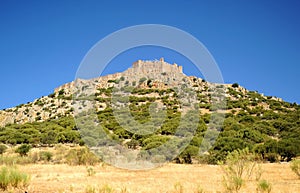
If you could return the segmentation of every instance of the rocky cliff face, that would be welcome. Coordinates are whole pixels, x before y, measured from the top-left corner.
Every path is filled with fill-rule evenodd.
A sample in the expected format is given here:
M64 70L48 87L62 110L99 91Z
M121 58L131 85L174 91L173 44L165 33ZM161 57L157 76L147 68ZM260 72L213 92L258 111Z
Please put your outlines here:
M35 100L32 102L0 111L0 126L4 126L13 123L22 123L38 121L39 122L49 119L54 119L63 116L74 115L74 107L78 107L76 100L74 100L73 95L77 97L86 97L92 94L94 96L99 97L94 104L93 104L98 111L105 109L108 104L106 99L110 97L109 94L105 94L106 90L112 88L118 89L120 91L127 89L132 90L134 88L142 90L152 89L153 90L165 90L185 85L198 93L198 100L201 112L210 112L210 108L206 108L212 99L212 95L218 93L218 89L225 89L227 93L225 96L229 101L236 101L246 99L249 91L239 86L233 86L228 84L220 85L209 83L200 78L185 75L182 70L182 66L175 64L172 65L161 59L158 61L145 61L139 60L133 63L132 67L123 72L99 77L89 80L78 79L72 82L63 85L55 89L53 93ZM264 96L256 93L258 105L266 109L268 108L268 104L261 100L263 98L268 99ZM137 97L162 97L149 92L150 93L136 93L131 95ZM182 97L183 103L191 103L191 101L184 101L184 97ZM281 99L275 98L273 100L279 100ZM180 111L181 106L178 106ZM127 92L120 92L123 94Z

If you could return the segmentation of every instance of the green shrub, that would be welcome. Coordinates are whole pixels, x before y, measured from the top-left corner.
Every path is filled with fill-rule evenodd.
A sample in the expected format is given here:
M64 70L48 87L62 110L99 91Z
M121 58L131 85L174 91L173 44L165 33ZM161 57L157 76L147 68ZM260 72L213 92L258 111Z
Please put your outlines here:
M85 188L85 193L96 193L96 187L89 185Z
M142 78L140 78L139 83L142 83L148 79L145 77Z
M54 98L56 94L54 93L50 94L47 96L50 98Z
M4 152L5 154L6 149L7 151L7 146L3 144L0 144L0 154L1 156Z
M58 95L64 95L65 92L64 89L60 89L62 90L59 90Z
M204 189L200 186L202 185L198 185L195 191L193 192L196 193L205 193Z
M114 83L119 84L120 80L121 79L115 79L113 80L108 80L108 83Z
M15 150L15 152L20 154L22 156L27 156L28 153L32 147L30 146L32 145L24 144L20 146Z
M239 86L239 84L237 83L233 83L232 86L234 88L238 88Z
M177 182L174 186L175 192L178 193L183 193L184 192L183 188L184 189L182 184L179 182Z
M94 165L100 161L98 157L91 152L90 152L88 148L84 147L77 149L71 149L66 156L66 158L67 164L72 165Z
M86 175L90 176L94 176L96 172L95 171L93 167L87 167L87 172L88 174Z
M290 164L290 166L292 170L296 175L297 173L297 175L300 179L300 160L293 160Z
M52 130L48 131L48 132L43 134L41 137L41 142L44 144L48 144L48 145L52 144L56 144L57 142L57 132L56 132Z
M46 161L50 161L52 159L53 155L54 154L48 151L42 151L39 153L40 159L41 160Z
M115 193L115 190L110 186L106 184L104 185L100 188L95 187L97 186L92 186L90 185L86 186L85 191L85 193ZM121 191L121 193L127 193L127 189L122 188Z
M28 175L25 173L21 172L15 168L13 167L7 167L5 166L1 168L0 173L0 189L5 190L9 189L8 188L8 187L19 188L28 186L29 180L29 175Z
M99 187L99 191L97 192L102 193L114 193L115 192L113 188L110 186L106 184L104 185L100 188Z
M274 163L278 161L278 155L275 153L268 153L266 156L266 161L267 159L270 163Z
M122 187L120 191L120 193L128 193L128 191L126 187Z
M272 188L272 187L271 183L266 180L260 180L258 184L257 185L257 192L265 193L264 192L270 193Z

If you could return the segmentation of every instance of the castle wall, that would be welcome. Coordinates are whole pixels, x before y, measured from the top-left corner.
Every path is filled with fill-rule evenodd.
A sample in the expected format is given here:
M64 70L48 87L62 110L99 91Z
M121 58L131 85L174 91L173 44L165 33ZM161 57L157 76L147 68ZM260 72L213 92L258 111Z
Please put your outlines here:
M159 60L149 61L145 61L139 60L133 63L133 67L127 70L128 73L134 73L132 72L139 73L145 73L143 74L150 73L161 73L165 72L170 73L182 73L182 66L177 66L179 65L175 64L172 65L166 62L165 62L163 58L162 58L158 61Z

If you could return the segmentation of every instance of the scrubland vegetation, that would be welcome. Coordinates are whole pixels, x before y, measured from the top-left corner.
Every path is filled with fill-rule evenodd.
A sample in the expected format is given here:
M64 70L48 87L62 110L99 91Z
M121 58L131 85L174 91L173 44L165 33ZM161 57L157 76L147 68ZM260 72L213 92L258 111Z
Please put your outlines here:
M290 161L300 154L300 109L298 105L263 97L258 93L250 91L246 93L240 92L232 87L228 91L231 96L238 96L243 99L239 100L227 98L227 108L224 122L221 126L217 124L222 115L217 113L202 113L201 109L210 108L209 100L210 99L198 92L198 96L200 103L200 118L194 136L189 145L176 159L180 163L190 163L194 162L201 163L216 164L220 161L224 161L228 153L235 150L247 148L251 151L257 153L263 160L271 162L286 161ZM101 89L95 99L103 101L108 104L105 109L97 112L100 124L107 135L112 139L130 148L134 149L141 148L146 150L157 147L168 140L175 135L176 131L189 126L184 124L179 127L181 113L178 109L180 105L176 97L170 97L170 94L177 94L171 89L164 90L150 89L136 89L131 91L138 95L129 97L129 107L132 115L136 121L143 123L145 128L156 131L148 135L140 135L129 131L121 126L114 116L110 97L113 89ZM0 129L0 142L9 145L28 144L33 147L67 143L84 145L85 141L80 138L79 128L76 127L73 116L68 116L41 122L36 122L21 124L10 124ZM147 121L151 118L149 112L149 108L153 101L160 101L166 106L166 115L161 127L157 131L151 124L147 126ZM214 140L215 133L221 131L214 145L205 156L198 156L199 147L202 142L205 133ZM146 94L157 93L160 97L157 98L146 96ZM130 122L129 117L122 117L122 122ZM89 146L98 144L91 140ZM153 122L160 122L158 115L156 121L154 118ZM86 128L90 128L87 122ZM121 100L122 96L117 99Z
M97 146L101 141L93 140L93 132L88 133L91 140L84 140L81 136L79 130L83 133L85 128L77 128L73 116L63 116L53 119L22 124L8 124L0 129L0 162L1 166L0 181L0 187L3 191L12 192L27 190L31 192L128 192L166 192L170 193L201 192L294 192L300 189L300 166L298 158L300 154L300 106L260 95L256 92L243 92L238 89L240 85L234 84L228 90L227 109L220 109L226 113L224 123L220 125L217 121L223 117L209 102L210 97L198 92L200 118L192 139L186 148L170 162L174 163L151 171L127 171L119 170L105 164L85 146ZM188 122L180 125L181 117L180 105L190 104L180 104L176 97L176 93L171 89L162 90L154 89L135 89L125 87L122 91L134 93L128 98L130 112L134 119L140 123L146 124L145 128L152 132L146 135L130 132L120 125L114 115L111 99L113 88L101 89L93 99L106 104L106 108L96 112L99 122L105 134L122 145L130 149L146 150L158 147L170 140L175 135L182 135L186 133L175 133L179 130L184 130L190 128ZM146 123L151 117L149 111L151 104L158 101L165 106L166 115L160 129L156 130ZM199 156L199 148L205 135L209 138L209 142L214 141L217 132L221 132L208 152ZM124 116L122 121L130 123L129 117ZM158 124L160 116L156 116L153 121ZM127 101L120 96L117 102ZM93 128L87 121L86 128ZM63 91L57 97L63 98ZM39 185L45 187L41 191ZM166 153L166 157L171 156ZM201 144L205 146L210 144Z

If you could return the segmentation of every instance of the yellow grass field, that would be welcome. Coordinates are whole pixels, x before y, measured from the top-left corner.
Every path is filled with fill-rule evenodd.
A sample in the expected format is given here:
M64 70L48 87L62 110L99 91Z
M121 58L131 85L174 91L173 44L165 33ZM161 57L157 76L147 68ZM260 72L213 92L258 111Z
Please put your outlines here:
M52 165L50 164L33 164L31 165L20 165L19 169L26 172L31 175L30 185L27 189L27 193L69 193L73 192L86 193L88 188L94 187L98 190L102 187L112 187L116 193L120 192L135 193L174 193L215 192L224 192L224 188L222 184L222 171L219 166L209 165L188 165L168 164L162 167L145 171L132 171L114 168L115 167L98 165L93 167L95 174L88 177L87 166L72 166L61 164ZM300 181L296 175L291 170L288 164L277 164L262 164L263 173L262 178L268 180L272 185L272 192L285 193L295 193L300 192ZM245 187L242 188L240 192L256 192L256 181L248 181Z

